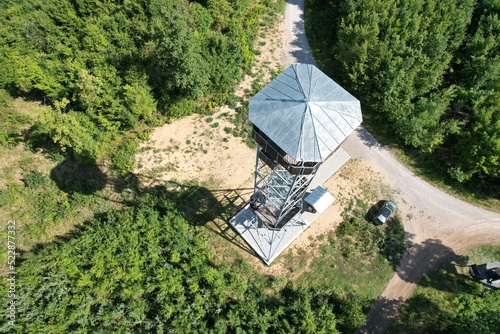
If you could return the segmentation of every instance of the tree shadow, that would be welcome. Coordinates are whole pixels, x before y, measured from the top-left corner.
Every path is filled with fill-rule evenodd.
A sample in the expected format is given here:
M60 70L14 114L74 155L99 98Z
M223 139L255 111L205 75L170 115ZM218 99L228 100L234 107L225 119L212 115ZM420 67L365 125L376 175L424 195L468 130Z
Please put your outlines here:
M251 188L211 190L195 183L188 183L184 184L174 181L168 181L161 185L143 188L136 188L132 185L139 182L136 175L130 175L128 182L114 184L116 192L121 189L130 190L134 197L131 201L116 201L111 198L102 198L130 207L138 207L144 204L152 204L153 208L162 214L166 215L167 211L176 210L185 220L188 224L196 228L205 228L223 238L253 256L258 256L239 236L228 223L229 219L243 207L246 203L243 198ZM80 165L66 161L55 167L51 175L64 191L90 194L106 185L106 176L100 169L96 171L97 166ZM94 214L94 220L88 220L74 227L63 235L55 236L51 242L40 242L32 246L30 252L37 252L43 249L47 244L56 243L64 243L78 237L95 222L105 220L107 216L107 211ZM95 172L99 178L96 188ZM89 180L84 177L94 176ZM77 175L70 175L77 172Z
M402 309L400 316L391 328L391 332L439 333L450 333L461 332L466 333L485 332L494 332L498 329L499 317L498 309L494 307L490 308L488 304L493 301L487 297L494 296L495 292L486 293L481 282L474 280L462 270L456 268L468 268L467 264L470 259L466 256L455 256L451 261L447 261L422 279L418 286L427 287L425 291L411 296Z
M61 190L69 194L76 193L87 195L91 195L100 190L104 189L108 181L107 175L102 171L101 166L94 163L81 163L72 158L66 158L65 160L53 168L50 173L50 177Z
M482 289L482 285L485 285L480 280L473 277L468 273L468 268L467 264L469 260L468 256L455 255L451 261L444 263L436 270L425 276L420 283L421 286L426 287L431 287L434 289L453 293L460 292L471 294L478 294ZM457 268L464 268L458 272Z
M443 313L443 309L429 298L422 295L418 295L410 298L405 305L404 309L402 310L401 315L403 317L407 310L416 310L416 312L407 316L411 317L411 324L400 324L400 318L397 319L393 327L397 327L402 326L414 332L419 333L423 332L428 333L443 333L442 323L436 315L439 315Z
M419 284L426 275L440 266L445 261L450 260L456 256L452 249L443 244L439 239L428 239L421 243L417 243L413 242L414 235L410 233L406 232L406 251L395 271L395 275L398 275L404 282L415 284ZM363 327L359 329L359 333L383 333L396 317L405 301L402 297L394 300L381 297L375 301L368 315L367 323Z
M222 189L211 190L201 187L189 189L186 197L196 202L195 207L198 211L198 215L188 216L186 219L195 225L202 226L212 232L222 237L235 246L253 256L259 257L255 252L238 234L229 223L229 220L241 210L247 203L243 197L246 192L251 192L252 188ZM186 206L187 209L191 206Z
M444 261L452 259L456 255L452 250L437 239L428 239L421 243L417 244L412 242L411 239L413 235L409 234L409 239L407 245L408 251L402 259L400 265L397 267L396 272L400 278L407 282L418 284L425 274L438 267Z
M136 193L140 191L140 181L137 175L133 173L129 172L129 173L113 179L108 179L108 183L112 184L114 192L119 193L124 193L122 192L131 193Z
M249 195L253 192L253 188L238 188L236 189L226 189L212 190L212 192L217 199L221 204L223 209L209 225L208 223L205 227L217 234L223 237L234 245L251 255L261 260L257 253L244 241L228 221L244 208L248 202Z
M108 177L100 165L97 164L94 158L86 151L78 153L70 148L63 152L61 151L61 147L54 143L50 137L40 125L36 123L29 129L23 131L23 138L26 145L32 152L41 152L53 160L62 161L50 171L50 178L55 182L59 189L69 194L78 193L86 195L92 195L96 192L105 188L108 182Z
M20 267L26 258L25 255L30 253L36 255L44 251L48 247L52 245L61 245L81 236L87 229L93 225L94 220L86 220L81 223L72 227L71 229L64 234L60 235L55 235L53 239L49 241L41 242L37 242L29 248L29 250L18 248L16 250L16 267ZM95 220L99 219L105 216L105 213L98 213L93 216Z
M386 223L386 230L385 232L386 236L385 245L383 253L385 256L387 261L389 261L395 271L396 271L401 262L403 256L405 251L405 240L408 234L405 231L400 216L396 215L390 218Z
M370 148L374 148L381 149L383 148L383 145L378 142L368 131L363 127L359 126L355 131L358 138L362 141L364 145Z
M387 323L392 322L397 316L404 302L403 298L393 299L388 299L384 297L381 297L377 300L376 300L367 316L366 324L358 329L357 333L369 334L380 333L384 333L387 327Z

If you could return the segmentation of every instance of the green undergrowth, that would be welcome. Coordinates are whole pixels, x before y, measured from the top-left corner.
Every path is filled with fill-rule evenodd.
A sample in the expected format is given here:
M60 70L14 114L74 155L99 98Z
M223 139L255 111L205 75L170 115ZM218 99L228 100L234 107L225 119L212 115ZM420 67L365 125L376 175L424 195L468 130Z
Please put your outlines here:
M343 220L335 230L319 237L320 241L319 246L310 263L310 270L301 275L298 279L301 285L318 287L334 285L338 288L348 291L353 291L370 301L378 297L389 280L392 276L404 250L404 229L400 217L396 216L392 218L384 226L376 226L371 222L367 221L366 214L369 208L363 201L358 201L354 207L348 207L343 214Z

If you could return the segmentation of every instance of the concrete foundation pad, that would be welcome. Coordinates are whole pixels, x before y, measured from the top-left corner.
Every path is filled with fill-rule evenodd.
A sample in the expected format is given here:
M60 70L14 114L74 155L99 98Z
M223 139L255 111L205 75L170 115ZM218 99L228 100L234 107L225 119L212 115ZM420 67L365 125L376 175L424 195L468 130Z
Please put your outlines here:
M279 230L273 230L262 224L248 205L228 222L241 236L265 263L269 265L309 226L302 218L300 214L295 215L286 225Z
M284 226L279 230L270 229L261 223L248 204L247 206L236 215L230 219L229 223L267 265L271 264L312 222L319 216L319 213L314 213L307 211L303 211L297 214ZM339 149L321 165L315 177L312 181L309 189L312 190L326 181L349 159L349 155L342 149Z

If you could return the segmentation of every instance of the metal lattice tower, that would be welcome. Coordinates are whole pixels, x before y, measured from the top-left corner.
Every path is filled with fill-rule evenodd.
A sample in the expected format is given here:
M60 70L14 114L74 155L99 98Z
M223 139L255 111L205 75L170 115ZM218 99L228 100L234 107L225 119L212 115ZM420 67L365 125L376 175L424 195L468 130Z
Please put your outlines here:
M250 101L249 119L253 124L253 138L257 144L254 189L250 204L258 218L269 228L279 229L296 214L302 210L302 198L321 164L361 122L361 111L359 101L314 66L303 64L296 64L291 66L253 97Z
M301 64L293 64L249 100L249 119L253 125L252 135L257 144L255 168L254 190L249 203L236 215L229 220L229 224L234 228L266 264L270 264L317 216L316 208L331 204L335 200L325 189L319 186L341 166L348 158L348 154L338 147L355 129L362 121L360 102L313 65ZM306 202L315 201L313 210L303 210L304 197ZM315 188L311 190L313 183Z
M256 164L255 168L254 191L250 201L251 207L264 224L271 228L280 228L291 218L302 209L302 198L310 183L311 182L320 163L313 163L299 162L295 161L280 149L254 126L253 131L253 137L257 144Z

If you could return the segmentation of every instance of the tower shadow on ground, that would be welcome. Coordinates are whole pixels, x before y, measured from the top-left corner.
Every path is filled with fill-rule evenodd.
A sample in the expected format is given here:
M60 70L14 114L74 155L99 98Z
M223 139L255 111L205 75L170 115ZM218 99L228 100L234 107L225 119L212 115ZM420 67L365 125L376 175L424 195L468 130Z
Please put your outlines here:
M250 196L254 188L214 189L210 189L194 182L181 183L176 181L162 181L153 179L153 183L161 182L161 185L156 185L148 188L140 189L143 194L149 193L155 196L163 196L175 203L175 208L191 226L199 228L204 228L220 236L233 245L251 255L257 257L257 255L239 236L232 228L228 221L246 205Z

